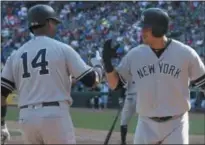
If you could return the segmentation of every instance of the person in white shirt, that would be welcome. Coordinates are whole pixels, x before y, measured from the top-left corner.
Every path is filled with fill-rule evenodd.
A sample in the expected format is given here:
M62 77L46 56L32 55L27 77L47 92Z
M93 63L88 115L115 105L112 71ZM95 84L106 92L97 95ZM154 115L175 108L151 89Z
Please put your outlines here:
M76 144L75 132L69 110L72 103L72 99L70 95L72 83L72 77L74 77L76 81L81 81L86 87L95 87L100 81L102 77L102 67L93 65L93 68L85 63L77 52L70 46L53 39L56 33L57 26L60 22L53 8L47 5L35 5L28 10L28 23L30 31L34 34L33 38L27 42L8 58L2 72L1 79L1 95L2 99L1 110L1 134L4 138L3 142L10 137L5 121L6 111L6 98L15 88L19 97L18 106L20 109L19 120L24 136L24 140L26 144Z

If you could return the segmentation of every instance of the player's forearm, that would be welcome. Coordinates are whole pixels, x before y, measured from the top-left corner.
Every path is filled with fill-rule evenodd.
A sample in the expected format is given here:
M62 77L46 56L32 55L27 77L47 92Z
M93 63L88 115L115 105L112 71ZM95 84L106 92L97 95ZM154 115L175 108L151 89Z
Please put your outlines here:
M106 73L106 78L108 82L109 87L113 90L115 90L117 87L119 83L119 79L120 81L118 73L114 70L112 72L108 73Z
M104 66L106 78L108 82L108 84L110 88L110 89L115 90L118 84L119 80L119 76L117 72L115 70L111 62L111 60L107 59L102 60L104 61Z
M2 127L5 123L5 119L7 111L7 104L6 100L8 96L12 91L9 89L3 86L2 85L1 83L1 125Z
M108 81L108 86L109 84L110 89L114 90L118 90L116 89L121 88L122 84L122 83L118 74L118 73L114 68L111 62L109 61L104 61L104 68L106 73L105 73L107 81Z

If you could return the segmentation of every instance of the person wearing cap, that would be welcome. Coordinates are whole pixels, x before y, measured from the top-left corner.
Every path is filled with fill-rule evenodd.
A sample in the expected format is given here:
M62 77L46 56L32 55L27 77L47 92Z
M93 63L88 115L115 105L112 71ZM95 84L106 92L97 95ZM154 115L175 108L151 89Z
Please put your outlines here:
M168 38L166 35L169 27L169 18L168 13L161 9L157 8L148 8L141 14L140 25L142 28L142 36L143 44L133 48L123 57L119 65L115 69L112 64L112 59L117 57L116 52L118 45L113 43L113 40L109 39L104 44L102 55L106 76L109 86L113 91L123 87L123 85L130 80L135 83L135 87L134 91L137 92L137 108L138 120L134 138L134 144L189 144L189 121L188 112L191 108L190 101L190 94L189 87L197 87L203 90L205 89L205 67L199 56L193 48L176 40Z

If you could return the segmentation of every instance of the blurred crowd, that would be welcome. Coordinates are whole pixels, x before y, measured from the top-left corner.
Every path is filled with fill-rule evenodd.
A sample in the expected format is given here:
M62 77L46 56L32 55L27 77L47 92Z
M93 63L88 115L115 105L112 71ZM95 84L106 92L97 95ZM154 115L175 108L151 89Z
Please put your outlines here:
M115 61L117 64L122 56L132 48L141 43L141 37L140 32L141 30L138 26L139 18L143 10L150 7L158 7L167 11L171 18L168 35L170 37L181 41L193 47L200 55L201 59L205 62L205 2L201 1L158 1L117 2L89 1L80 2L80 1L75 2L61 1L40 1L36 2L28 1L1 1L1 63L4 64L9 55L27 41L34 36L28 31L27 22L27 13L29 8L34 5L39 3L51 5L57 12L63 23L58 26L58 32L55 38L56 39L72 46L81 56L85 62L89 63L90 58L101 52L103 41L108 38L114 38L120 45L118 51L119 59ZM84 90L83 86L79 83L77 88Z
M185 43L188 44L197 50L203 60L205 56L205 13L205 2L189 1L182 1L176 2L161 1L127 2L88 2L44 1L40 2L20 1L13 2L9 1L4 1L2 2L1 40L1 53L2 51L1 60L3 64L11 53L11 52L16 50L24 43L32 37L32 34L28 31L27 24L27 20L26 20L28 8L37 3L43 3L51 5L58 13L63 22L58 28L58 33L55 38L74 47L85 61L89 63L89 58L95 55L97 50L101 53L103 41L107 38L113 38L121 44L117 51L120 57L133 47L136 46L141 42L140 29L137 24L141 13L143 10L149 7L159 7L165 9L169 14L171 18L170 26L168 35L173 38L180 40Z

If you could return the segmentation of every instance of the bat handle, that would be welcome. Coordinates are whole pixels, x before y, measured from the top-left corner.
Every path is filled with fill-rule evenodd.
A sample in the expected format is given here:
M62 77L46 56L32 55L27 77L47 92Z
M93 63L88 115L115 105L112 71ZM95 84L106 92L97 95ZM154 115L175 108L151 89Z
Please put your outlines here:
M120 108L118 110L117 114L111 127L108 134L107 133L106 139L104 143L104 145L108 145L108 143L112 134L113 131L116 123L118 119L120 113L122 109L121 105Z

